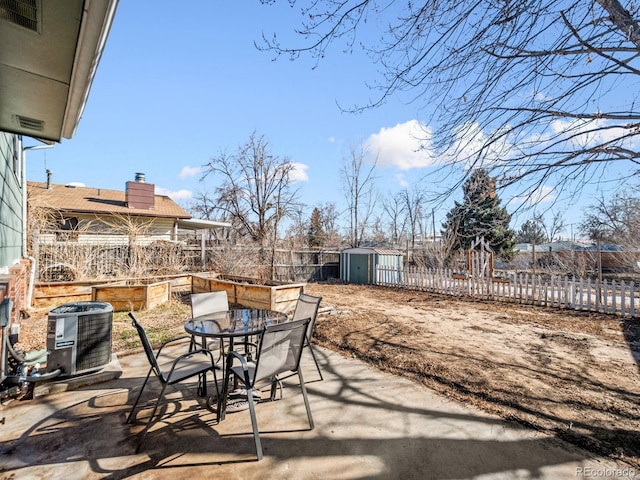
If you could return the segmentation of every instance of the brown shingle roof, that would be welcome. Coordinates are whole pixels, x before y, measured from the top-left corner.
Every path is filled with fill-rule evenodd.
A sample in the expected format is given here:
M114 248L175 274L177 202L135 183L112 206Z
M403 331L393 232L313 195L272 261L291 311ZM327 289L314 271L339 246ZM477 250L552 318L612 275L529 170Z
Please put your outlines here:
M60 211L81 213L139 215L141 216L188 219L192 217L167 196L155 195L155 204L153 209L143 209L129 208L125 201L127 195L124 191L85 187L74 187L56 184L52 184L48 190L45 182L27 182L28 191L30 196L44 201L47 206Z

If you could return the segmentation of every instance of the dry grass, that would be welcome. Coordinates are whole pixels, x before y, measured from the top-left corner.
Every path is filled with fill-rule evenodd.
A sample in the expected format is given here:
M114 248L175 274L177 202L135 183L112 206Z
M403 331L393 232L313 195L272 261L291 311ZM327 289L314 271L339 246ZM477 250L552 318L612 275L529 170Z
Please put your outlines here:
M185 335L184 326L185 321L190 317L189 293L177 292L172 294L170 301L151 310L135 312L136 317L145 328L152 343L156 344L175 337ZM46 347L46 334L48 309L40 309L32 312L30 318L23 320L19 337L19 342L15 346L25 351L39 350ZM112 333L112 350L117 353L121 353L137 349L141 346L137 333L133 326L127 312L115 312L113 316Z

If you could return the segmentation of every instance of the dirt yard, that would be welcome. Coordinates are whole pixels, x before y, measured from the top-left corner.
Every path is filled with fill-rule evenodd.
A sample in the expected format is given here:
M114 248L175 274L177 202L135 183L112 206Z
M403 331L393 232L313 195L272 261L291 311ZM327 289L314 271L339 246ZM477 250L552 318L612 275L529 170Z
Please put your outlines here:
M333 305L336 313L319 317L316 330L317 344L363 359L382 369L411 378L452 398L540 430L554 433L595 453L609 455L640 467L640 320L625 320L614 317L493 302L465 301L427 293L362 286L309 285L308 293L324 296L322 305Z
M554 309L545 309L514 304L458 300L449 297L425 293L374 287L336 284L308 284L307 293L323 296L321 307L332 307L319 316L315 336L319 345L359 358L387 371L413 379L455 400L470 404L538 430L549 432L600 455L608 455L640 468L640 321ZM140 312L138 317L161 338L184 333L182 325L190 310L185 297L150 312ZM39 313L24 321L21 340L26 350L44 346L45 314ZM114 352L136 347L135 335L124 313L114 315Z

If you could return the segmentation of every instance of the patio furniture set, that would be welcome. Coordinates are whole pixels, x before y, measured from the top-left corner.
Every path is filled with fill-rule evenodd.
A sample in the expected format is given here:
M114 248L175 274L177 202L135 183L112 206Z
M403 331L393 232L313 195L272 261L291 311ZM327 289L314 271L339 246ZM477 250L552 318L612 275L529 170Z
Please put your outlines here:
M292 315L271 310L243 308L230 310L226 291L191 294L192 317L185 324L186 335L162 343L156 352L151 345L144 329L132 313L128 313L138 333L150 366L149 371L127 418L127 424L134 420L137 407L150 378L154 376L162 386L138 443L136 452L140 451L150 427L162 417L162 412L155 418L167 386L197 378L197 395L207 397L207 375L211 373L216 392L215 405L210 405L216 414L216 423L224 420L227 412L249 409L256 451L258 460L264 458L255 409L256 397L261 398L261 389L270 387L269 399L274 402L279 386L281 399L283 387L282 380L297 375L304 402L310 431L314 428L313 420L300 363L302 353L305 348L311 353L321 381L323 377L311 341L321 298L301 293ZM176 349L165 347L180 341L188 348L176 356ZM218 374L222 371L222 389L218 382ZM234 390L229 390L232 381Z

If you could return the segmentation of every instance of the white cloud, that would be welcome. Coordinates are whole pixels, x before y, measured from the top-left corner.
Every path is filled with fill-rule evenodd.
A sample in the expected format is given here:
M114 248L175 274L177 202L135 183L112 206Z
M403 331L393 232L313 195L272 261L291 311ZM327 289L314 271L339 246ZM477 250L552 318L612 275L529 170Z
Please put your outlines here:
M431 153L431 146L430 142L431 130L416 120L410 120L404 123L388 128L382 128L379 133L370 135L364 144L370 157L377 160L377 166L388 167L394 166L403 170L427 167L432 165L436 162Z
M196 167L186 166L184 167L183 167L179 175L178 174L179 178L186 178L195 176L200 174L202 169L202 167Z
M553 187L542 185L532 192L527 201L529 204L534 205L551 202L556 199L556 195L555 190Z
M155 193L159 195L163 195L167 196L173 200L176 201L184 200L188 200L192 198L192 191L184 189L176 191L174 191L164 188L155 186Z
M307 172L308 169L308 165L302 163L292 162L293 167L289 174L289 177L292 182L301 182L309 180Z
M625 127L621 125L617 126L603 119L589 120L578 119L573 121L557 120L551 122L551 127L554 133L564 136L571 146L576 149L583 148L589 148L599 144L613 141L625 134ZM638 140L634 138L629 139L623 144L631 148L636 148Z
M543 185L524 195L514 197L512 201L519 203L525 203L531 205L538 205L546 203L552 202L556 199L556 195L555 188L547 185Z
M328 142L330 143L334 143L336 142L336 138L332 136L328 138Z
M404 175L399 173L395 177L399 185L403 188L407 188L411 185L410 184L406 179Z
M488 167L510 157L514 149L514 145L509 142L508 135L504 134L501 130L496 131L493 135L497 140L491 142L487 146L488 137L478 123L470 122L461 125L454 130L454 141L450 147L439 156L438 161L439 165L454 164L464 165L467 168ZM484 151L481 165L477 163L478 153ZM502 130L507 130L508 126L504 126Z

